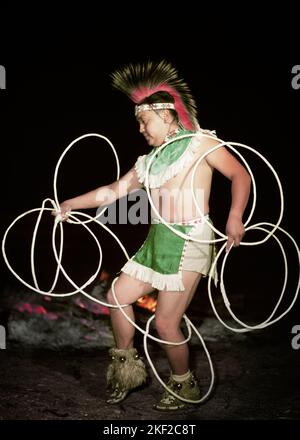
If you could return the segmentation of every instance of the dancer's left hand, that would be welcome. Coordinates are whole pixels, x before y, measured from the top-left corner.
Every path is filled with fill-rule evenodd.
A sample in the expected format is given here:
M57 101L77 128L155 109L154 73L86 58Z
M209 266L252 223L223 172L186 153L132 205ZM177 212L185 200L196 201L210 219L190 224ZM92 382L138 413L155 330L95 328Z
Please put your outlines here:
M228 238L226 246L226 252L230 252L229 251L232 245L235 247L240 245L240 243L242 239L245 234L245 228L243 224L242 220L239 216L231 215L230 215L227 222L226 227L226 234Z

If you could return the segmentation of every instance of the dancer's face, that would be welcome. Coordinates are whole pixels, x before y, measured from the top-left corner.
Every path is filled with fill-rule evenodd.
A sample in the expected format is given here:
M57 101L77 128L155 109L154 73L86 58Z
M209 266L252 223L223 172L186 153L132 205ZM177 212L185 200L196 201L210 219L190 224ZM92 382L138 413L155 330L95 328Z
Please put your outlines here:
M163 110L156 112L152 110L145 110L139 112L137 116L137 120L139 124L140 131L144 136L148 144L155 147L162 145L168 133L170 125Z

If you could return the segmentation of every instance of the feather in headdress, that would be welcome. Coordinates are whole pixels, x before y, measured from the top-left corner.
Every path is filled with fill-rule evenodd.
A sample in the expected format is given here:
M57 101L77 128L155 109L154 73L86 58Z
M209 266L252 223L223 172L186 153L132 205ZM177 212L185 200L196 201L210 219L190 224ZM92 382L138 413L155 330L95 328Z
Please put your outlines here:
M144 99L157 92L163 91L169 93L174 99L174 104L179 120L185 129L194 129L197 125L197 110L195 101L187 84L182 79L178 77L178 72L169 62L162 60L158 64L150 61L134 65L132 63L112 73L112 86L126 94L131 100L137 104L141 103Z

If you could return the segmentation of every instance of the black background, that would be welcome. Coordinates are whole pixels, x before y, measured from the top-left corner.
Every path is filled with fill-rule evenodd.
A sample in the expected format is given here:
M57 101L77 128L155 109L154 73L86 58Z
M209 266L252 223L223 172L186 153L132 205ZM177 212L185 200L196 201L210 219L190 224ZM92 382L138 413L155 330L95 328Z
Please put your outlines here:
M10 16L10 25L2 28L1 64L6 68L7 88L0 93L1 117L1 235L16 216L30 209L39 207L46 197L53 198L52 180L56 163L66 146L78 136L92 132L103 134L114 143L120 159L122 174L132 167L138 155L148 152L133 115L133 105L127 98L111 88L109 73L128 62L166 59L172 62L190 86L198 104L200 126L215 130L222 139L246 144L256 149L270 161L282 181L285 198L285 212L282 224L297 240L298 166L298 128L300 91L292 88L292 68L299 63L296 29L296 15L292 9L286 14L263 16L261 11L239 10L240 16L230 21L221 14L181 14L177 10L165 15L152 5L148 12L138 12L135 20L127 8L118 8L114 15L83 10L81 17L74 19L73 10L66 17L56 11L35 11L36 19L22 19L22 10ZM113 155L106 143L94 139L77 144L68 154L61 167L58 182L58 193L60 201L114 180L116 171ZM234 292L247 278L259 297L264 289L273 292L282 282L282 262L277 246L270 243L261 250L245 248L236 253L238 266L227 265ZM82 283L95 271L97 254L95 247L85 232L74 226L66 232L66 264L71 274L77 276L78 283ZM274 180L266 167L255 155L241 149L257 177L258 193L257 210L251 223L266 221L274 222L279 213L279 201ZM9 259L22 276L29 277L29 247L35 216L27 216L9 235L7 246ZM50 234L53 219L48 214L43 221L38 249L40 262L38 272L45 287L51 283L54 264L50 251ZM230 186L221 176L216 175L211 201L211 214L217 226L223 230L229 205ZM116 273L126 259L112 239L96 227L92 227L100 237L104 253L104 268ZM118 234L130 254L142 243L148 226L112 225L112 230ZM2 261L1 280L4 285L15 281ZM293 274L297 268L294 253L290 265ZM249 242L255 238L248 233ZM62 280L61 288L67 288Z

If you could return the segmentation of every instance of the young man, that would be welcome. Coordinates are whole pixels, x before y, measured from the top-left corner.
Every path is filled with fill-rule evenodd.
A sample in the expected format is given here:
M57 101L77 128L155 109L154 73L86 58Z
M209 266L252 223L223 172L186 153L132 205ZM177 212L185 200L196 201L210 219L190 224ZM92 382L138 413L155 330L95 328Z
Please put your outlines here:
M138 299L157 288L158 294L155 321L156 329L161 339L172 342L180 342L185 340L180 328L181 320L191 301L201 277L208 274L212 262L214 245L207 243L202 244L194 240L213 240L214 234L192 204L191 183L193 168L199 158L219 142L212 132L200 129L196 117L196 105L187 85L178 76L176 70L168 63L163 61L157 64L150 63L128 66L112 74L114 87L126 93L136 104L135 113L142 134L153 149L148 155L140 156L132 169L117 181L107 186L98 188L88 193L63 202L60 207L63 217L70 210L97 207L110 204L132 191L144 187L148 164L157 148L169 140L173 140L155 156L149 171L148 182L154 204L161 217L169 223L178 231L189 236L191 240L185 239L177 235L164 225L156 214L152 212L152 221L147 239L139 250L125 265L115 285L115 291L120 304L130 304L123 310L134 321L132 305ZM238 246L245 232L242 218L249 196L251 182L247 171L226 148L220 147L207 155L197 167L194 183L195 192L202 211L207 217L209 213L209 201L213 170L217 170L231 180L232 200L226 227L227 247ZM129 391L146 381L146 368L133 345L135 329L118 309L114 308L110 312L116 347L109 350L112 358L107 375L112 392L108 403L118 403L126 397ZM191 400L199 400L201 396L198 384L190 370L188 344L164 345L172 374L167 385L179 396ZM162 397L154 407L159 410L175 410L186 405L182 400L165 391ZM198 136L175 140L178 136L196 132ZM115 304L113 293L108 291L108 303Z

